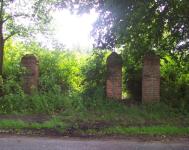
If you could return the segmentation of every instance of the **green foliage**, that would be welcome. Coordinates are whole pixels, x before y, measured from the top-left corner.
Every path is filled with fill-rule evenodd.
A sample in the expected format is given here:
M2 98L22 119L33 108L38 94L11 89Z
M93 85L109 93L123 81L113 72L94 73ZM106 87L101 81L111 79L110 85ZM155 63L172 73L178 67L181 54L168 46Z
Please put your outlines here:
M150 0L146 1L134 0L103 0L101 1L87 2L79 1L81 4L79 8L80 12L87 11L93 7L100 13L99 17L95 24L93 34L96 40L96 46L102 48L106 47L115 48L120 48L122 52L124 67L124 78L126 87L125 88L135 100L141 97L141 80L142 58L147 53L151 53L158 54L162 58L169 56L175 63L175 69L170 69L176 73L177 81L172 78L168 85L166 79L166 85L162 82L165 86L163 87L164 89L172 87L172 91L175 91L175 97L178 102L181 100L182 105L186 105L188 98L182 91L183 86L187 92L188 75L182 71L185 70L188 72L189 55L188 51L189 47L189 21L188 14L189 0ZM162 71L169 69L168 64L162 67ZM165 92L162 93L162 98L168 98ZM180 98L176 98L176 93L180 92ZM162 78L165 79L167 75L163 73ZM179 87L176 87L177 83ZM180 91L178 90L180 86Z
M4 57L5 61L4 67L4 71L3 78L4 80L2 89L4 94L18 94L22 93L21 84L21 76L24 70L22 69L20 65L20 61L22 56L23 51L21 51L22 47L22 45L20 44L14 44L10 41L6 43L5 52L6 53Z
M84 95L89 96L89 97L94 96L100 94L101 96L105 94L105 90L106 76L106 60L109 53L106 51L94 50L93 54L90 56L89 57L86 62L82 69L82 73L84 74L84 78L83 82L84 88ZM100 93L98 93L99 91L99 89L101 90Z
M63 108L68 107L65 105L72 105L75 98L71 101L73 95L82 91L81 80L83 79L83 75L81 74L80 69L83 64L84 59L80 54L72 52L66 52L57 50L53 50L53 51L42 48L38 45L34 43L29 45L25 45L20 43L14 43L10 41L6 43L5 52L5 67L3 79L1 85L4 96L0 97L1 101L1 105L0 110L3 113L52 113L62 111ZM22 77L25 71L25 69L21 67L20 63L21 59L24 55L29 53L36 56L39 62L39 74L40 72L39 81L39 91L31 96L25 95L22 89Z
M34 54L37 58L39 62L39 71L40 75L39 82L39 88L40 92L47 92L52 91L50 92L62 91L60 92L76 91L80 90L80 81L81 81L83 77L80 73L80 68L82 64L82 58L75 53L67 52L63 52L56 50L52 51L41 48L40 46L34 43L30 45L23 45L18 43L16 44L15 44L11 42L7 43L5 51L6 51L5 58L5 70L4 77L5 75L4 92L7 93L17 93L19 92L18 87L21 86L21 77L24 72L23 68L21 68L20 63L22 57L26 54L30 53Z
M28 1L27 0L23 1L7 0L3 0L5 1L1 1L0 6L1 6L0 15L0 21L2 25L3 23L3 28L1 25L1 30L2 32L2 28L7 32L3 32L4 38L5 41L9 39L11 37L15 35L28 36L34 35L38 30L39 33L39 31L43 32L47 30L47 24L51 19L50 15L49 14L52 7L53 6L51 1L40 0ZM20 23L23 22L28 22L27 24L23 23ZM28 5L28 2L30 2L30 5ZM26 11L26 10L30 10L31 11ZM20 19L23 20L20 22Z
M123 73L123 78L124 82L123 87L128 93L129 97L127 98L131 98L138 101L141 101L141 97L142 81L142 56L138 57L139 56L134 54L128 49L124 49L123 54L122 52L123 64L124 64L123 67L124 72Z
M58 90L56 89L58 88L63 91L67 92L68 91L80 90L80 82L82 79L82 74L80 74L80 68L83 62L82 63L82 58L76 53L57 51L59 50L53 51L49 51L41 49L40 47L34 44L26 48L32 50L31 52L37 56L40 63L39 62L40 72L40 86L42 91L48 91L50 86L55 88L54 90Z
M130 134L132 135L136 134L137 135L141 134L152 135L164 135L162 134L170 135L168 134L177 135L177 134L184 135L189 133L183 133L188 126L188 115L184 115L176 110L163 103L147 105L134 105L129 107L122 102L118 102L116 101L93 96L93 97L89 98L84 108L80 109L76 110L70 109L61 113L61 117L69 126L72 129L78 133L78 132L83 135L112 135L119 134L126 135ZM84 99L84 105L86 102ZM120 131L116 130L119 128Z
M17 120L1 120L0 123L0 128L3 129L1 128L5 129L9 128L14 129L20 129L25 127L26 125L26 123L20 120L15 121Z
M3 79L1 75L0 76L0 88L2 88L3 83Z
M33 96L22 94L14 94L4 95L4 97L0 97L1 105L0 109L0 113L7 114L18 113L27 114L38 113L45 114L43 113L51 114L55 114L66 110L69 109L76 111L78 108L79 110L83 109L83 103L79 96L77 95L76 97L74 94L70 95L63 94L58 92L48 92L41 94L37 93L32 95Z
M42 123L31 122L27 122L20 120L1 120L0 123L0 128L3 129L25 129L23 128L28 129L57 129L57 127L62 130L65 129L65 125L62 121L57 118L53 118L50 120L46 121Z
M180 61L179 64L175 61L175 60L168 56L166 56L161 62L161 74L162 78L161 83L161 94L164 101L170 105L176 108L178 108L183 112L188 111L189 105L189 66L187 62Z

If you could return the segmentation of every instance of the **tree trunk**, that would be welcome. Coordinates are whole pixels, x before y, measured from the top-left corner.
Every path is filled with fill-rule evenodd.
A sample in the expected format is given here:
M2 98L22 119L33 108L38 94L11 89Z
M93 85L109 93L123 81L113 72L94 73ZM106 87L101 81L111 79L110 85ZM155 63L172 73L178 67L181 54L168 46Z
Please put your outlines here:
M0 75L4 74L3 73L3 62L4 48L4 42L2 30L2 25L0 25Z
M2 25L0 25L0 76L3 75L3 62L4 48L4 42L2 29ZM1 86L0 84L0 97L3 96L2 84Z
M0 45L0 75L4 74L3 73L3 52L4 46L2 42Z

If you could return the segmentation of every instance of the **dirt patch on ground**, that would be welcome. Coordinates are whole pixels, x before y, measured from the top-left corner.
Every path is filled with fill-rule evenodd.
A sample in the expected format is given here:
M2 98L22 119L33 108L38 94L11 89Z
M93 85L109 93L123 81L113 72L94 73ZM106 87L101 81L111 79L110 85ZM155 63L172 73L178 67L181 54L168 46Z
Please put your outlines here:
M164 143L173 142L177 143L178 142L188 142L189 144L189 136L163 136L165 135L159 136L140 135L131 136L123 135L125 136L115 135L93 135L83 135L76 133L71 134L67 132L62 133L57 130L53 129L23 129L19 130L15 129L14 130L10 130L3 133L0 133L0 137L11 136L18 136L37 137L41 137L60 138L74 138L85 139L94 140L92 139L106 140L115 139L133 141L144 142L159 141Z
M33 122L40 123L50 120L51 117L47 115L35 114L37 115L0 115L0 120L21 120L27 122Z

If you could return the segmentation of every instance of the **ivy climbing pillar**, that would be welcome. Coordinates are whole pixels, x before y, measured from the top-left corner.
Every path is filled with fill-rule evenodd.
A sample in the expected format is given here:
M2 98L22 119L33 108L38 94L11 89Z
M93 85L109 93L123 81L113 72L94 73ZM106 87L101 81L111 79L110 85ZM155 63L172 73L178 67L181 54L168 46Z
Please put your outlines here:
M107 72L106 89L106 96L109 98L118 99L122 99L122 60L121 56L114 52L112 52L110 56L107 59Z
M38 81L39 75L38 62L37 58L33 55L32 54L28 54L23 57L21 61L21 65L25 68L25 73L23 75L23 89L26 94L32 94L33 91L37 91L38 87Z

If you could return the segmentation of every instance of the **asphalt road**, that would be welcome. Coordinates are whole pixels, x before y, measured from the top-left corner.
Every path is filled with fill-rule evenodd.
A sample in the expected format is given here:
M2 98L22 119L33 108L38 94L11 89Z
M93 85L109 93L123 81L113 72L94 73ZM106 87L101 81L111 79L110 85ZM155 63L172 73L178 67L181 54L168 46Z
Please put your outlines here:
M181 142L177 143L173 142L174 141L168 143L156 142L144 142L132 140L121 140L105 139L107 140L98 139L94 140L90 139L74 139L66 138L68 139L62 138L52 138L32 137L18 137L14 136L16 137L0 137L0 150L189 150L189 142Z

